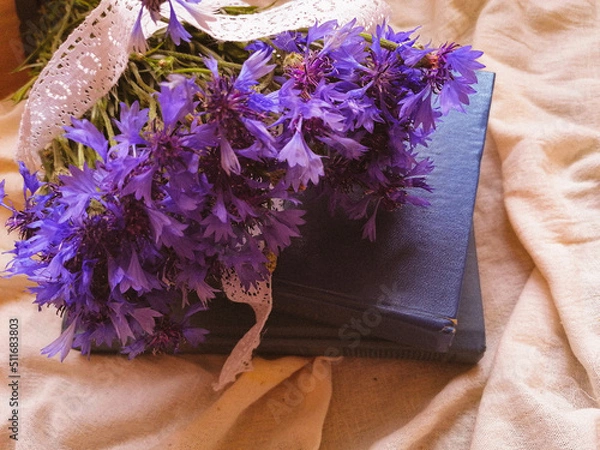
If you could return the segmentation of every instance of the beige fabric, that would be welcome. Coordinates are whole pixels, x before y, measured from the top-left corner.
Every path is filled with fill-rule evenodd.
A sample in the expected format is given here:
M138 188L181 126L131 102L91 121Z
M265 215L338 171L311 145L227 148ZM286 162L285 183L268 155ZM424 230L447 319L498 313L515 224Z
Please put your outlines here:
M225 358L219 356L143 357L133 361L111 356L93 356L90 361L73 353L64 363L40 356L38 350L57 336L61 323L51 310L36 311L21 279L0 280L0 371L3 377L0 386L0 448L13 448L6 425L9 416L7 370L8 317L20 319L20 395L18 449L353 449L598 449L600 445L600 95L600 20L597 2L579 0L463 0L459 1L389 0L395 11L393 23L399 30L423 25L419 32L424 40L469 42L486 53L482 62L498 74L475 214L475 222L489 349L478 366L467 367L425 362L354 359L339 361L290 357L271 361L256 359L254 372L245 374L223 394L211 389ZM11 157L19 112L5 103L0 109L0 177L6 177L15 196L20 188ZM1 250L10 250L12 239L0 231ZM7 255L0 255L0 265L8 261Z

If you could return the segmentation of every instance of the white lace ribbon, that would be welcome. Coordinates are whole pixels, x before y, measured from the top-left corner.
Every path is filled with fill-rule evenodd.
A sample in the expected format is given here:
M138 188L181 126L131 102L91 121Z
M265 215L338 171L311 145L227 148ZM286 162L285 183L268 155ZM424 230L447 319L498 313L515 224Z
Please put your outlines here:
M62 130L64 126L71 124L71 117L80 117L114 86L126 67L132 50L131 34L141 6L141 0L102 0L100 4L62 44L39 76L30 92L21 121L16 157L32 169L39 169L41 165L39 154ZM321 23L335 19L344 24L356 19L357 23L370 31L389 16L388 7L384 0L294 0L253 14L239 15L227 15L218 12L218 8L225 6L248 6L245 2L234 0L205 0L195 6L197 14L191 15L183 7L175 8L179 18L219 39L226 41L247 41L289 30L311 27L315 22ZM216 388L220 389L235 379L236 375L251 368L252 353L260 341L260 334L272 308L270 281L260 284L256 291L248 292L243 290L236 275L231 274L223 280L225 292L232 301L248 303L255 311L256 323L238 343L225 363ZM143 21L144 34L148 37L162 27L164 23L155 23L146 15ZM168 5L164 3L162 13L168 18Z
M222 368L219 379L213 386L217 390L221 389L231 382L233 382L238 374L252 370L252 353L259 345L262 331L272 309L272 300L271 279L257 283L256 287L249 290L244 290L238 277L235 272L230 272L223 277L222 283L224 292L228 299L235 302L249 304L254 310L256 322L246 333L235 346Z
M39 151L60 134L64 125L70 125L71 117L80 117L115 84L126 67L132 48L131 35L141 4L140 0L102 0L99 5L59 48L39 76L29 95L20 128L17 155L31 169L40 167ZM384 0L295 0L254 14L240 15L228 15L215 12L220 7L228 5L241 6L247 4L234 0L206 0L194 6L207 20L208 27L199 23L181 8L176 9L182 18L218 39L232 41L245 41L275 34L282 31L308 27L316 23L336 19L343 24L356 18L358 24L370 30L388 16L388 7ZM146 36L150 35L162 26L146 18L144 26Z

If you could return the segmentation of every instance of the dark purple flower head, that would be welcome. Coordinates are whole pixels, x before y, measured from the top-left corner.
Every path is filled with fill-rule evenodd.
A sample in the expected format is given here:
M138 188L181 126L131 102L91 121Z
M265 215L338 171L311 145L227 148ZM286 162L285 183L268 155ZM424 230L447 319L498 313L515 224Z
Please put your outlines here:
M301 90L301 95L305 98L310 98L316 88L320 83L333 69L332 61L327 55L323 55L319 52L315 51L309 51L304 55L293 53L288 55L284 64L284 69L287 76L295 82L295 87Z
M477 82L476 71L486 67L476 60L481 56L482 52L473 50L470 46L462 47L455 43L448 43L427 55L429 68L427 76L430 84L435 91L440 94L440 104L442 113L446 114L453 109L464 111L464 105L469 105L469 95L475 92L472 86Z
M265 127L257 126L258 122L267 120L277 109L277 105L274 100L267 97L253 89L260 79L273 70L274 66L270 64L271 50L265 50L252 53L244 62L237 77L220 73L217 61L213 58L207 58L206 64L212 73L211 79L207 81L204 88L200 93L203 120L212 127L211 131L215 131L221 168L227 175L234 174L240 175L242 170L238 152L245 152L252 147L257 151L264 145L269 146L270 139Z
M121 133L115 136L115 139L118 144L112 148L112 151L120 151L124 152L123 156L130 153L132 147L145 145L146 141L142 136L142 130L148 122L148 109L144 109L140 110L139 102L135 101L130 107L122 102L120 106L121 107L120 120L114 119L114 121ZM137 152L133 151L134 155Z
M353 73L364 59L366 55L364 51L365 41L360 35L363 29L355 25L354 21L340 27L336 21L330 21L323 24L316 24L308 29L305 41L301 40L297 45L287 47L296 49L288 53L283 63L284 70L288 78L294 80L295 87L301 91L301 95L307 99L313 95L317 87L326 79L332 77L353 77ZM316 47L311 46L314 42L322 39L323 44ZM292 36L284 34L288 39Z
M156 320L152 331L136 340L124 347L124 353L128 354L129 358L133 358L147 351L154 354L165 353L175 353L179 352L183 344L187 342L196 347L205 340L208 330L192 326L189 319L192 315L203 310L196 308L190 314L183 317L178 316L167 316L161 317Z
M161 5L168 0L140 0L143 8L144 8L150 13L152 20L156 21L160 19L160 11Z
M172 130L179 122L183 121L186 115L190 114L194 111L196 104L196 95L200 90L196 83L195 79L176 74L170 76L168 81L161 83L161 89L157 96L158 102L161 108L162 120L165 129Z

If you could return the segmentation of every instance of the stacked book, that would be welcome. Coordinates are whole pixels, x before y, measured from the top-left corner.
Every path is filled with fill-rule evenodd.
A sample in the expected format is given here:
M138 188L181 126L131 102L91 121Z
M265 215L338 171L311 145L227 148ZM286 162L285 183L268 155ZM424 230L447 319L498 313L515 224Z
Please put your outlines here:
M323 201L308 199L305 204L307 222L302 228L302 237L281 253L273 277L273 307L256 353L263 356L297 355L304 356L350 356L431 360L474 364L485 352L485 329L473 224L473 213L495 75L488 72L479 72L477 90L465 112L452 111L438 127L431 143L419 153L433 159L435 168L428 178L428 184L434 188L428 199L431 204L426 208L407 205L392 213L380 213L377 219L377 240L373 242L361 238L361 222L331 215ZM218 297L211 302L209 309L193 316L197 325L210 330L205 343L181 349L188 352L229 354L235 345L254 324L254 314L251 306ZM98 351L115 351L102 346Z
M480 72L477 89L464 113L453 111L440 124L430 144L419 153L433 158L435 168L427 181L434 189L429 198L431 205L425 208L408 205L393 213L383 213L378 216L376 243L361 239L361 223L330 215L325 205L318 201L306 201L307 223L302 229L302 238L284 251L278 260L273 281L273 311L267 322L257 353L261 355L354 356L421 359L468 363L478 362L485 350L485 331L473 223L473 213L494 81L494 73ZM251 307L216 298L209 311L197 315L198 322L210 331L206 342L193 351L208 353L229 353L235 344L254 323Z

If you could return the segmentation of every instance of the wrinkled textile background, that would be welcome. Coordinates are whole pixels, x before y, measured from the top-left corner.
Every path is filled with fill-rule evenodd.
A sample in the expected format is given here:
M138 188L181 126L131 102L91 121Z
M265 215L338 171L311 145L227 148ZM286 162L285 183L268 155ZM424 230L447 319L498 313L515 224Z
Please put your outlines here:
M143 357L130 362L122 357L94 355L89 361L74 352L62 363L39 355L39 350L58 336L61 320L50 309L38 313L21 279L0 279L0 448L35 449L322 449L326 450L393 449L597 449L600 445L600 91L600 16L598 2L578 0L460 0L389 0L394 12L392 23L398 30L420 27L421 40L440 43L451 39L484 51L483 63L497 75L475 215L475 222L489 349L478 366L468 367L425 362L354 359L340 361L286 357L275 360L255 359L255 371L243 375L223 393L211 390L224 360L222 356ZM20 110L6 101L0 105L0 174L15 199L21 187L13 157ZM20 325L19 441L8 440L8 317L18 318ZM0 65L3 95L17 82L6 74L20 51L13 35L16 21L11 1L1 0L0 30L5 34ZM1 251L10 250L13 237L0 230ZM10 258L2 253L0 260L2 267Z

